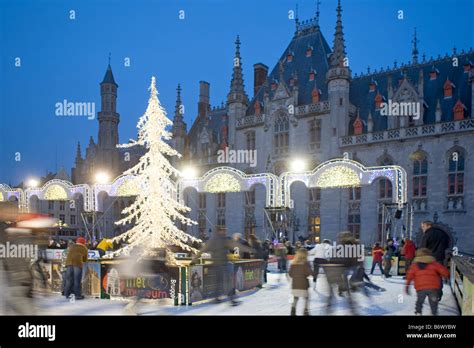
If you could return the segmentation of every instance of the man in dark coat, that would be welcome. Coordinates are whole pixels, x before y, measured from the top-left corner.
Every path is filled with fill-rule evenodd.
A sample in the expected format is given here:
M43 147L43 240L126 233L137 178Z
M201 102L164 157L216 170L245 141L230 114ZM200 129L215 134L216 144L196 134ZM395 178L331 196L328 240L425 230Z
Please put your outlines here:
M422 221L421 228L423 232L423 236L420 248L426 248L430 250L433 256L440 264L444 265L446 255L446 251L450 246L450 240L448 235L443 231L438 228L434 227L432 221Z
M423 221L421 224L421 228L423 232L423 237L421 243L420 248L426 248L430 250L432 255L436 260L439 263L445 267L446 250L450 247L450 240L448 235L443 231L433 226L433 222L429 221ZM443 293L442 289L443 287L442 280L440 280L441 284L439 291L439 297L438 301L440 301L442 297Z

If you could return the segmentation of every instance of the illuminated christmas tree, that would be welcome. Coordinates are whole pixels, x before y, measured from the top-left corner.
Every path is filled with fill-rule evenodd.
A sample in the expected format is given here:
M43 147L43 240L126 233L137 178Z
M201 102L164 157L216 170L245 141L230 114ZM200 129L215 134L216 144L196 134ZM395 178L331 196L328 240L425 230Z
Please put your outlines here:
M174 195L174 185L170 176L179 176L179 171L172 166L166 156L182 156L166 142L173 135L166 129L172 125L172 121L166 117L166 113L159 101L154 77L152 77L150 88L150 96L145 114L141 116L137 124L138 132L138 139L118 147L126 148L138 145L145 147L147 151L140 159L138 164L128 170L123 174L131 174L136 176L140 189L133 204L123 210L124 218L116 222L117 225L126 225L133 222L134 226L130 230L115 238L126 240L128 244L111 255L116 256L122 253L128 254L131 249L138 246L143 250L143 256L157 256L159 250L165 249L168 261L174 262L173 253L169 251L172 245L194 253L198 251L189 245L201 241L180 230L179 225L189 225L197 223L183 215L191 209L177 201Z

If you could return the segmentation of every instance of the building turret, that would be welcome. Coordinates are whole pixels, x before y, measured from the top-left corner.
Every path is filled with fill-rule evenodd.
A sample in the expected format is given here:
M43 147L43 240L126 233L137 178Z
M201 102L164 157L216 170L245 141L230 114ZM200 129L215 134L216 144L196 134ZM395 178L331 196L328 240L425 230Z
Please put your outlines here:
M177 95L174 115L173 120L172 135L173 133L173 143L174 147L180 154L184 155L185 147L185 143L187 131L187 126L183 119L184 111L184 107L181 100L181 87L178 83L177 90Z
M331 156L335 156L339 155L338 142L339 137L344 136L348 134L349 116L349 88L351 76L351 72L348 65L348 60L346 56L342 20L342 9L340 0L338 0L337 13L337 18L333 43L332 52L329 59L330 67L326 76L328 83L328 98L330 103L332 136L331 141Z
M228 142L231 149L234 145L235 139L235 124L237 119L244 117L247 108L249 104L248 97L246 94L244 87L244 83L242 67L242 60L240 54L240 45L241 43L238 35L235 42L236 47L235 56L233 60L233 71L230 89L227 97L228 111L229 137Z

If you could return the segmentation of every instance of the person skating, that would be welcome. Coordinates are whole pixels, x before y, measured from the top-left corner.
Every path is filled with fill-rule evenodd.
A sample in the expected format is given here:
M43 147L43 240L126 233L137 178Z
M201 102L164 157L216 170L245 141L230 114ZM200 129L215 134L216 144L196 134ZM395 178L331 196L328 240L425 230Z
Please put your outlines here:
M282 273L286 272L287 268L287 249L283 243L279 243L275 246L274 253L277 258L278 268L278 269L280 273Z
M69 298L73 294L75 295L75 299L79 300L84 298L81 293L82 289L81 288L83 264L88 261L88 250L86 246L86 241L82 236L76 239L76 244L72 246L68 252L66 263L67 268L66 273L66 285L64 293L65 298Z
M410 284L413 280L417 295L417 299L415 309L415 315L422 315L422 309L426 296L428 298L433 316L438 314L439 292L443 278L448 278L449 274L448 269L438 262L436 260L429 249L425 248L421 248L416 252L416 256L406 276L406 293L410 294Z
M373 275L374 270L377 264L379 267L381 272L381 276L385 274L384 270L382 266L382 263L384 251L382 247L381 248L380 243L376 242L378 243L375 243L373 248L372 251L373 260L372 261L372 265L370 273L370 275Z
M296 252L295 257L291 263L288 274L292 281L292 289L291 293L293 297L293 301L291 309L291 315L296 315L296 306L299 298L303 298L305 302L304 307L304 315L309 315L309 299L308 301L309 293L308 291L309 285L308 277L313 275L313 272L307 258L308 254L307 249L301 248Z
M390 272L392 265L392 260L394 256L395 251L395 247L393 245L393 240L389 239L385 248L385 252L383 256L384 264L384 274L386 278L387 278L391 277Z
M60 270L62 278L61 289L61 294L64 295L67 281L66 283L67 265L66 266L67 257L68 253L71 247L75 244L74 241L70 240L68 242L67 248L62 251L61 255L61 259Z
M411 264L415 256L416 249L415 245L411 239L407 238L406 237L405 242L405 243L401 251L401 255L404 257L405 261L405 274L409 269Z
M314 284L314 288L316 288L317 276L318 278L320 267L326 263L331 255L331 241L327 239L324 239L323 242L318 244L312 249L308 253L309 256L314 256L313 263L313 269L314 275L313 280Z

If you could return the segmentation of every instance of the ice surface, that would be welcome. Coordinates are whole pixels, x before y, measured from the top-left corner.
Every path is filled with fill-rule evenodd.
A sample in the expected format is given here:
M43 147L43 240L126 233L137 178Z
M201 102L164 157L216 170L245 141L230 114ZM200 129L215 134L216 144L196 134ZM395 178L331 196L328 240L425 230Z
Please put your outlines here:
M249 291L238 295L242 303L238 306L230 306L229 300L218 304L212 303L195 303L191 306L178 306L150 303L141 303L138 307L138 315L289 315L291 306L290 299L290 284L285 275L276 273L268 273L268 282L263 289ZM416 296L415 288L411 287L411 296L404 294L404 280L397 275L389 279L385 279L379 275L372 275L371 279L373 283L387 290L383 292L378 292L369 288L370 298L360 292L352 293L356 304L357 315L414 315ZM71 303L62 296L54 294L37 300L40 308L38 314L51 315L121 315L126 314L124 308L127 302L102 299L85 299ZM326 315L326 302L328 294L328 288L324 274L319 274L316 290L310 289L310 315ZM443 298L439 305L439 315L459 315L455 300L449 285L445 285ZM345 297L339 297L336 292L332 315L352 315ZM423 309L423 315L432 315L426 299ZM301 315L303 310L303 304L301 300L298 304L297 315Z

